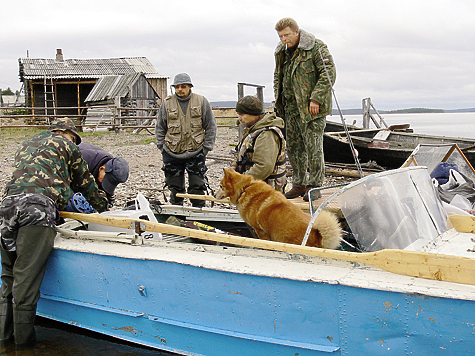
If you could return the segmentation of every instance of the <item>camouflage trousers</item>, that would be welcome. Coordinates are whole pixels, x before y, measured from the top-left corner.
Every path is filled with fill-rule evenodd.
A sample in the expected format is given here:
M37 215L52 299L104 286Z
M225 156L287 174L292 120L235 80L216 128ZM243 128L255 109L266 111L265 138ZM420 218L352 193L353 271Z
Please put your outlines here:
M186 193L193 194L202 195L206 194L206 175L207 167L205 163L206 159L206 155L202 151L192 158L186 159L178 159L171 156L166 151L162 151L162 156L164 164L162 168L165 174L165 183L169 188L171 193L170 198L172 204L177 205L183 205L183 198L176 197L176 193L185 193L185 170L188 174L188 182L189 186ZM190 199L192 205L196 207L203 207L207 201L202 200Z
M59 213L51 199L41 194L33 193L26 193L24 194L12 195L4 198L0 206L0 233L2 248L7 251L15 251L18 231L21 227L30 226L30 225L50 227L54 228L56 224L55 222L59 220Z
M323 185L325 173L323 146L323 139L324 125L319 121L325 118L319 119L307 123L302 120L296 109L289 113L286 110L285 117L286 130L287 152L293 171L292 180L292 185L297 186L307 186L318 187Z

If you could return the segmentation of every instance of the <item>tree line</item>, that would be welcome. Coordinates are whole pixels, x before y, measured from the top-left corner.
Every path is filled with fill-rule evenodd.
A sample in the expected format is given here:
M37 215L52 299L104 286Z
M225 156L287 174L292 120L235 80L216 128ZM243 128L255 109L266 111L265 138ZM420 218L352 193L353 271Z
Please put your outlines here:
M0 95L18 95L19 92L17 91L14 93L9 86L7 89L1 89L0 87Z

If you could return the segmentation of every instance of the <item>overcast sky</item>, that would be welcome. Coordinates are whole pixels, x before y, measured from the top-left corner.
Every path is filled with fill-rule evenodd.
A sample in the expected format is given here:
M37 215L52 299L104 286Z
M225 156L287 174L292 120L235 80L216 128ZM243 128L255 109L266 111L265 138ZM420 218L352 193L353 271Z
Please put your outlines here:
M18 75L18 58L29 56L33 58L55 58L56 48L62 48L65 59L81 58L147 57L159 73L172 78L179 72L188 72L192 77L195 92L205 95L209 101L237 100L237 82L243 82L264 85L265 101L273 101L274 49L279 39L273 25L282 17L293 17L301 27L326 43L334 58L337 70L337 79L334 90L341 109L360 108L362 99L370 96L377 109L386 110L414 107L450 109L475 107L475 0L403 0L397 1L375 0L358 1L276 0L175 0L142 0L130 1L92 0L76 1L24 0L2 2L0 14L2 33L0 37L0 87L18 90L21 86ZM244 94L254 94L256 89L248 88Z

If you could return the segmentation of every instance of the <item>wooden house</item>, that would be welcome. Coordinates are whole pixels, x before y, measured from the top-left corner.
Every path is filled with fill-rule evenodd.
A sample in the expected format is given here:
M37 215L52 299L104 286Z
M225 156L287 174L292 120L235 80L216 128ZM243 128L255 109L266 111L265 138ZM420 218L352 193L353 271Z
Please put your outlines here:
M160 98L165 98L167 94L167 77L157 73L155 69L148 59L144 57L114 58L104 59L64 59L62 50L58 48L55 59L23 58L19 59L20 80L23 84L26 98L26 106L36 108L50 108L46 110L34 110L34 113L52 114L54 110L57 115L78 115L85 114L85 110L79 109L85 107L85 100L97 82L101 77L142 73ZM69 108L55 111L58 107Z
M125 75L107 76L100 77L86 98L84 103L88 106L86 124L98 124L102 122L109 122L112 117L120 119L123 118L135 119L135 124L151 123L158 111L160 98L143 73L134 73Z

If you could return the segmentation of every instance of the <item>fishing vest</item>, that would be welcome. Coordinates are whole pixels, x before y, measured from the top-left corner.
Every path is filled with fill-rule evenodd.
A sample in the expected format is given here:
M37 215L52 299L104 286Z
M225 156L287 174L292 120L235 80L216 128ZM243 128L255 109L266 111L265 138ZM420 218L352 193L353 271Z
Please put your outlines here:
M280 150L274 165L274 169L271 175L267 177L264 181L276 190L282 191L287 181L286 174L286 141L280 129L275 126L270 126L261 128L249 134L245 137L237 148L238 153L237 158L237 171L242 174L249 170L254 164L252 160L255 142L258 136L264 131L272 130L277 134L280 140Z
M202 125L202 116L203 96L192 93L187 108L186 113L183 113L176 95L169 96L165 100L165 106L167 113L167 132L165 136L165 143L170 150L175 153L182 153L186 151L196 151L202 146L205 136L205 131Z

